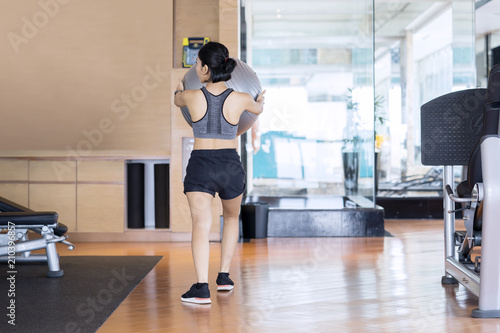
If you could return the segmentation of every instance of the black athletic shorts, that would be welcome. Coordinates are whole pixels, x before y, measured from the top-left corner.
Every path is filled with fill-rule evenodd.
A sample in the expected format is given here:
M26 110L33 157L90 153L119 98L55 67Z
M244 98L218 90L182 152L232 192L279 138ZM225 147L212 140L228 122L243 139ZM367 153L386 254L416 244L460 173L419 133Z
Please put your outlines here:
M227 200L236 198L244 192L245 188L245 173L240 158L236 149L219 149L217 150L193 150L189 160L184 181L184 193L189 192L205 192L214 195L217 191L221 199Z

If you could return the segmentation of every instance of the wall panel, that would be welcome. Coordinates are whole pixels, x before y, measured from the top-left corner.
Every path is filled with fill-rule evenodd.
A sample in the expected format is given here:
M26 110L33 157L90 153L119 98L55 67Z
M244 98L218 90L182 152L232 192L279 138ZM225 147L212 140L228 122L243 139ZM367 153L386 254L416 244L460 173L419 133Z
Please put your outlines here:
M56 151L63 155L89 156L104 151L116 154L168 155L170 146L169 123L170 74L172 59L173 0L152 0L144 1L130 0L44 1L0 1L0 32L5 38L0 39L0 51L2 78L0 85L0 106L2 110L2 121L0 125L0 139L2 150L15 151L27 151L42 155L44 151ZM49 8L42 3L56 4Z

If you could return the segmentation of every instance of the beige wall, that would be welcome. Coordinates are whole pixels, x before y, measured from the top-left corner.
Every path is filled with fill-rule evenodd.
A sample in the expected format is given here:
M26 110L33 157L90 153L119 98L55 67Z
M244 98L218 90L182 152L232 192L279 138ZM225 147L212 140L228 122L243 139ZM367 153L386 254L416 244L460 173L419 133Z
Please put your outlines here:
M107 152L111 155L170 155L169 115L170 101L170 74L172 63L173 0L88 0L84 1L66 0L1 0L0 5L0 31L4 37L0 39L0 62L2 77L0 81L0 103L2 118L0 125L1 150L25 150L31 155L65 155L90 156Z
M175 19L174 30L174 46L173 50L174 68L182 68L182 42L184 37L207 37L214 41L219 41L219 0L200 0L194 1L178 0L174 2L174 15Z
M62 222L68 225L75 241L130 241L189 240L191 228L189 208L182 190L182 138L193 134L172 101L174 87L188 69L181 69L183 37L207 37L228 46L231 56L238 57L238 0L85 0L0 0L0 33L8 38L0 39L0 63L3 80L0 80L0 195L36 210L53 210L59 212ZM127 159L154 159L171 159L171 207L170 231L126 230L126 192L125 163ZM215 199L211 239L216 240L219 236L220 201Z

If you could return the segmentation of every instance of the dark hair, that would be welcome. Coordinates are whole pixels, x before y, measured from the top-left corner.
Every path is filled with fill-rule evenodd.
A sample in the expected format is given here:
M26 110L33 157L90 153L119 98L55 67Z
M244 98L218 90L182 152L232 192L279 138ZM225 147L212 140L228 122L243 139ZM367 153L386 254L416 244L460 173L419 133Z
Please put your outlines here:
M227 81L231 79L231 74L236 66L237 64L235 60L229 57L229 53L227 48L223 44L216 42L209 42L202 46L199 51L198 56L203 66L207 65L210 71L210 77L209 81L216 83L222 81Z

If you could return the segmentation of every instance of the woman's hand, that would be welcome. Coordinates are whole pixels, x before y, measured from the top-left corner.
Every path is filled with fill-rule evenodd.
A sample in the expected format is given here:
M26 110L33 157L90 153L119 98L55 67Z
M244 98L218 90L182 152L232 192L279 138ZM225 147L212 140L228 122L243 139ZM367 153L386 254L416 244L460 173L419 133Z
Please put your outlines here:
M254 100L250 94L244 93L246 101L246 106L245 104L244 110L246 110L250 112L258 115L263 112L263 107L265 98L264 96L266 92L264 89Z
M266 90L263 91L257 96L256 101L257 103L261 103L261 101L263 105L264 103L265 96L264 98L264 96L266 92Z

